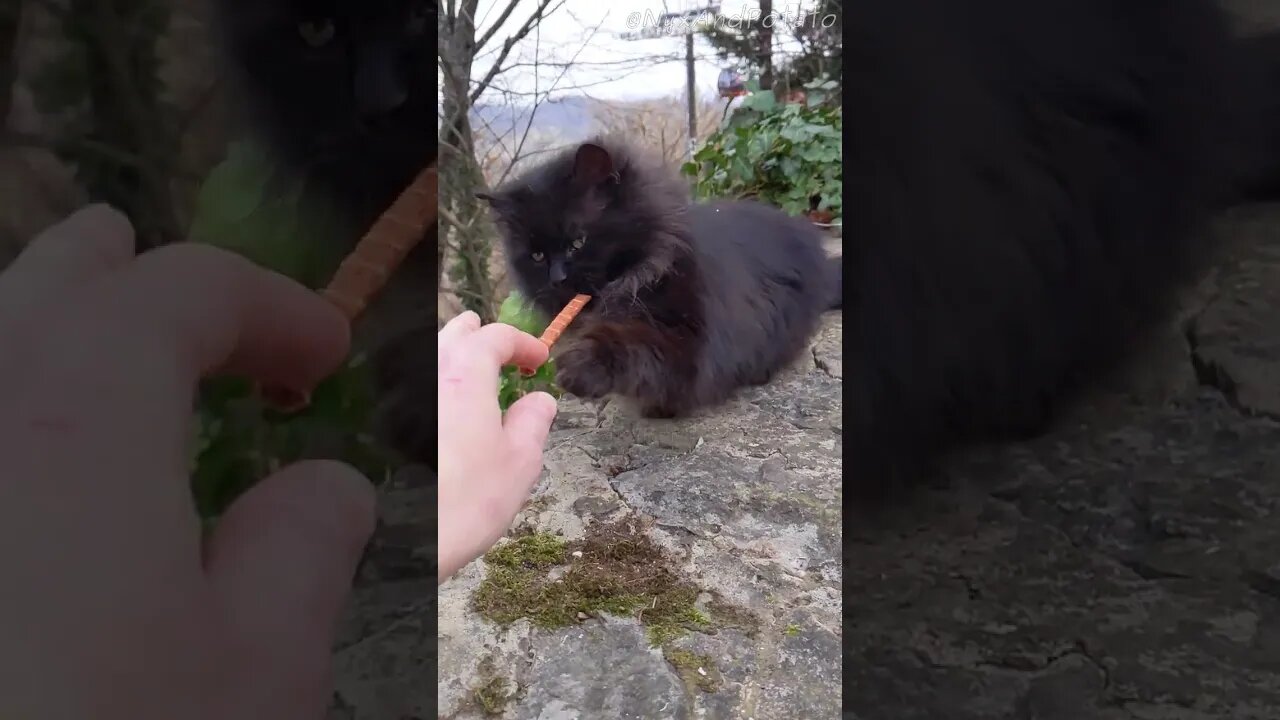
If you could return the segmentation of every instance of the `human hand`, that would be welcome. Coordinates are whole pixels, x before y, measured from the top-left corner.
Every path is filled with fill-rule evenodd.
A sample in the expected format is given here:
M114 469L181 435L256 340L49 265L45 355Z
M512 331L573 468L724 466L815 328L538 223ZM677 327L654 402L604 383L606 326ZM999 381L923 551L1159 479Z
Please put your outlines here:
M319 718L329 705L332 629L375 521L373 487L354 470L334 462L300 462L266 478L233 504L207 539L194 509L188 475L193 401L200 377L229 372L306 391L338 367L349 349L349 327L340 313L308 289L235 256L206 246L179 244L134 257L132 228L118 212L94 205L44 232L0 277L0 566L4 570L4 608L0 626L0 718Z
M501 366L538 367L547 361L549 350L540 340L506 324L494 323L481 327L478 315L468 311L454 318L439 331L437 339L439 376L438 425L438 532L439 578L441 582L489 549L507 530L541 472L543 448L556 412L556 400L545 392L530 393L509 406L505 418L497 401Z

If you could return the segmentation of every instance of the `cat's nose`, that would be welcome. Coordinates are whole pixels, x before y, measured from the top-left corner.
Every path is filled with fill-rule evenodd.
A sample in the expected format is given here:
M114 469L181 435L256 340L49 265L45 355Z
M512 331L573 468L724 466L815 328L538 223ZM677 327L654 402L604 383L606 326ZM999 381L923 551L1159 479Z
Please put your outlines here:
M567 277L567 273L562 265L558 263L553 263L549 269L549 280L552 286L559 286Z
M393 56L383 48L374 48L362 53L354 79L354 92L357 108L361 116L367 118L380 116L392 112L405 103L408 98L408 91L398 72Z
M356 97L358 109L362 117L369 118L375 118L393 112L406 102L408 95L407 91L390 79L357 84Z

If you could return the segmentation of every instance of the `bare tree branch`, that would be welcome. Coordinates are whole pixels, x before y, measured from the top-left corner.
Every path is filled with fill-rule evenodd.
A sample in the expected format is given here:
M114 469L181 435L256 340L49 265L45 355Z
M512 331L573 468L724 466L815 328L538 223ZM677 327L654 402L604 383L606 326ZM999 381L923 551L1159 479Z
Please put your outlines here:
M510 0L500 15L490 27L474 44L474 51L478 54L507 20L521 0Z
M512 162L508 166L499 180L499 184L503 183L514 168L526 141L540 104L535 104L529 115L524 132L512 154ZM603 19L594 26L588 36L572 57L569 62L565 64L547 92L548 94L552 91L573 65L578 56L582 53L596 34L603 23ZM535 92L537 88L537 74L535 66Z
M92 154L119 164L139 169L149 169L150 160L142 156L91 138L78 137L55 138L33 133L5 129L0 135L0 146L46 150L52 152L61 149L80 154ZM193 173L184 173L174 170L179 179L200 180L201 175Z
M547 13L547 9L553 0L539 0L538 7L525 22L515 34L504 40L501 52L483 79L477 85L470 95L470 103L475 102L502 68L502 64L514 46L527 35L533 28ZM565 0L560 0L551 11L553 12L563 6Z

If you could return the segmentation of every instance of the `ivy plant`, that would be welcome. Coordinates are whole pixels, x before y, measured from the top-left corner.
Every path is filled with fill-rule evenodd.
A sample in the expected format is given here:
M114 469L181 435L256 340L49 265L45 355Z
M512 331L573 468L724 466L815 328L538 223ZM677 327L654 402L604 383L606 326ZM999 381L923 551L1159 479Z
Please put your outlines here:
M503 368L499 387L499 404L504 411L519 398L530 392L546 391L560 398L562 391L554 384L555 372L554 360L549 361L538 368L531 377L524 377L517 368L509 367ZM549 323L549 319L540 313L517 292L512 292L500 306L498 318L498 322L506 323L535 336L539 335Z
M377 483L389 475L395 459L370 434L375 404L371 379L363 356L357 352L336 372L313 389L309 405L300 412L284 414L265 406L256 396L248 379L230 377L208 380L202 384L195 409L195 441L191 458L194 500L202 518L215 520L237 496L262 477L291 462L310 457L339 458L357 467ZM323 241L327 220L322 209L306 203L302 184L278 171L262 149L249 141L232 143L224 160L208 174L198 193L195 215L189 233L191 239L235 252L313 288L323 285L340 261L339 245Z
M760 91L754 80L748 86L756 89L727 120L725 125L708 139L681 171L694 179L694 193L703 199L756 197L794 215L805 216L814 211L830 212L834 222L838 222L842 212L842 117L840 108L825 102L834 85L829 81L817 81L806 86L807 104L778 105L772 93Z

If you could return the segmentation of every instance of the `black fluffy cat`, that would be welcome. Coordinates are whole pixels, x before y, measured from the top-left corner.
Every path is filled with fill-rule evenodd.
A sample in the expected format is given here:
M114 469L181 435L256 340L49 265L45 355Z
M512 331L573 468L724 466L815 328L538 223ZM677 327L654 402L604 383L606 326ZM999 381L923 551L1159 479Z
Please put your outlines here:
M436 155L435 31L436 3L422 0L217 0L219 26L240 107L292 175L305 178L308 193L327 209L336 209L340 226L332 229L349 246ZM435 248L421 247L414 253L431 262Z
M845 237L849 294L845 304L846 478L862 491L882 492L918 477L939 452L958 440L1017 438L1041 431L1071 391L1119 357L1142 327L1163 309L1175 284L1200 256L1206 214L1237 199L1267 197L1280 187L1280 46L1274 36L1235 40L1219 7L1209 0L971 0L873 0L854 4L846 42Z
M594 297L569 330L556 356L557 382L565 391L582 398L600 398L611 394L634 401L644 416L670 418L724 401L739 386L764 383L803 349L823 310L839 306L839 262L825 256L818 232L808 223L765 205L749 201L691 204L686 184L615 141L595 140L570 150L484 197L490 203L504 237L506 254L519 289L551 318L578 292Z

